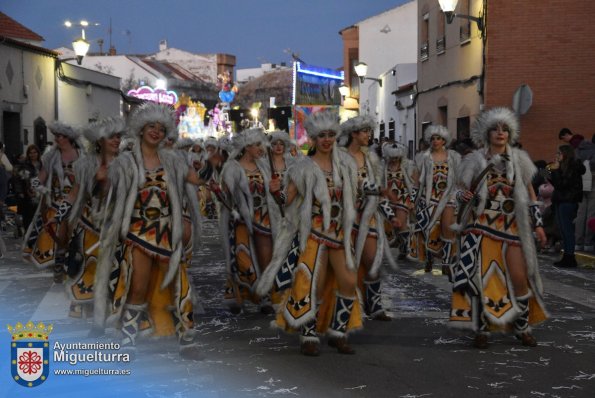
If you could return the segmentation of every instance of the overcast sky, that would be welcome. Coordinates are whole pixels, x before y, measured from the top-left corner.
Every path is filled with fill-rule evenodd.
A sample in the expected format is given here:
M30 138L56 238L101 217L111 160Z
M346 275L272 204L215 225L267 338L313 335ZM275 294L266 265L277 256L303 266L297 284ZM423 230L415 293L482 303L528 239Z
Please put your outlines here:
M0 10L45 38L45 48L70 47L73 39L81 34L78 28L66 28L63 24L65 20L78 21L82 19L101 24L86 30L88 40L95 40L90 51L100 51L96 41L99 37L104 39L104 52L109 46L109 28L110 16L112 21L112 41L118 52L142 54L156 52L160 40L167 39L169 46L197 53L228 53L237 56L237 67L255 67L264 62L280 63L291 59L283 50L288 49L299 54L304 61L310 64L333 68L342 67L342 42L338 31L360 21L405 3L410 0L166 0L0 0Z

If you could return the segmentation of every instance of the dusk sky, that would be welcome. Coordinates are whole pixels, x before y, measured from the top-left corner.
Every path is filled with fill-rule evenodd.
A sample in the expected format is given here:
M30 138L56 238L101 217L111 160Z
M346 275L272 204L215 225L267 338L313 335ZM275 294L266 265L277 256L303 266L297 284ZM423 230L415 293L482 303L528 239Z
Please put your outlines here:
M159 40L167 39L169 46L197 53L228 53L237 56L237 67L255 67L264 62L278 63L290 60L290 56L283 51L288 48L297 53L306 63L333 68L342 66L342 43L339 30L407 2L408 0L213 0L102 0L98 1L78 0L1 0L0 10L12 18L44 37L45 48L71 47L72 40L80 36L80 28L65 28L64 21L68 19L74 22L83 19L101 24L86 30L87 38L93 42L91 52L99 51L96 39L104 38L104 52L109 46L109 28L110 16L112 21L112 41L119 54L126 53L143 54L157 52Z

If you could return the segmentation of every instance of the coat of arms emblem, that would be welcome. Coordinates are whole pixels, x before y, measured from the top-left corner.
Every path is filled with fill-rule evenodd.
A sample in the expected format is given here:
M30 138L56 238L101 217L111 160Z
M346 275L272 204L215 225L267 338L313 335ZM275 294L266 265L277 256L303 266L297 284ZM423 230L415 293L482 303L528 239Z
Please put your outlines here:
M49 335L53 329L52 325L46 325L41 322L36 325L30 321L24 326L19 322L13 327L8 324L8 329L12 336L11 343L11 368L12 378L19 384L26 387L34 387L39 385L45 381L49 374Z

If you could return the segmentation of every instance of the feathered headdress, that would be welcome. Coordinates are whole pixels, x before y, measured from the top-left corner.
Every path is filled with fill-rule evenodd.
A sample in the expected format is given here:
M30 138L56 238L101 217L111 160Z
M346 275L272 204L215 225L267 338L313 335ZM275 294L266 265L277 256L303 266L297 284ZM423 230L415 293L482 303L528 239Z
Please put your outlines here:
M367 129L374 131L376 125L376 121L372 116L368 115L361 115L351 118L344 122L340 125L341 131L340 136L338 140L338 144L343 146L347 144L352 133L360 131Z
M112 135L118 133L122 133L122 136L126 131L126 123L122 117L108 117L95 122L90 124L84 129L83 134L86 139L92 144L94 144L103 138L108 138Z
M312 139L317 138L319 134L324 131L333 131L338 134L339 134L341 130L339 120L339 116L337 112L329 109L317 112L312 114L306 119L304 123L304 127L308 135Z
M427 143L431 143L431 137L435 135L442 137L445 141L445 146L447 146L451 143L452 139L450 133L446 127L441 125L431 125L425 130L424 135L424 139Z
M480 147L483 146L488 146L489 140L488 133L500 124L505 125L509 128L509 144L514 144L519 140L520 134L520 128L519 121L515 113L508 108L502 107L497 107L481 113L475 122L471 130L471 137L474 144Z
M134 137L139 137L141 131L146 124L157 122L164 126L166 131L166 137L171 139L174 135L177 139L177 130L175 126L175 115L173 110L168 106L150 102L146 102L137 108L130 117L129 122L129 134Z

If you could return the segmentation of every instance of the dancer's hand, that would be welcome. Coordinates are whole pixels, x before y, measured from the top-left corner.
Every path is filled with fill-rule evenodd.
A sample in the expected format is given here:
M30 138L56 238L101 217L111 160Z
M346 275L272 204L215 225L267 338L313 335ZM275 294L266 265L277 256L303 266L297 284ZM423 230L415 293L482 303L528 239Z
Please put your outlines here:
M457 196L457 197L461 202L466 203L473 199L475 195L472 191L468 190L462 190L461 192L460 190Z
M276 194L274 193L280 190L281 190L281 179L277 177L273 177L270 181L269 184L269 190L271 194Z
M543 227L537 227L534 229L535 235L535 236L541 247L543 248L547 242L547 238L544 230Z

